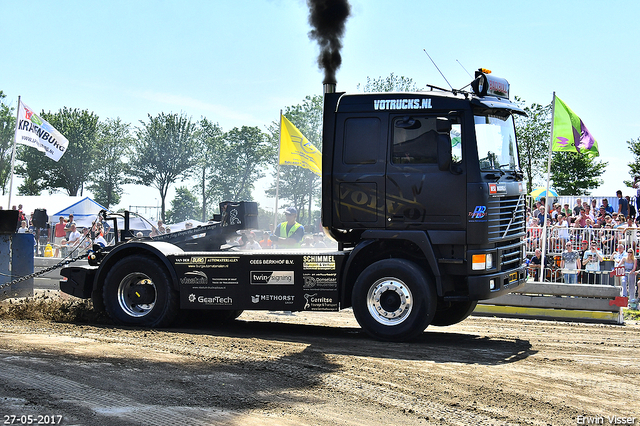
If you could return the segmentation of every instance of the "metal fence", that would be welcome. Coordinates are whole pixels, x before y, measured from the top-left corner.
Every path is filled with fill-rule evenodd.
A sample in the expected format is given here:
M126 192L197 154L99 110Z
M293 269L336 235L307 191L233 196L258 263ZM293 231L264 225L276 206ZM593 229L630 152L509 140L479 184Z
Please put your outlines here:
M639 241L640 228L632 227L610 228L566 228L555 226L547 227L545 247L546 264L542 273L539 268L530 267L529 272L535 281L555 282L562 283L567 278L565 274L577 274L577 283L592 284L621 285L621 278L635 280L635 274L630 277L619 271L614 270L620 255L615 252L620 244L623 257L630 247L637 258L639 254ZM581 261L583 253L594 243L603 256L603 261L599 262L599 271L571 270L561 269L561 255L568 243L572 244L572 249L579 253ZM543 227L528 227L527 231L526 244L527 257L531 258L535 253L536 248L542 250L543 238Z
M635 227L613 228L570 228L554 226L549 226L547 230L545 253L549 255L560 254L564 251L566 243L570 242L575 250L583 249L584 244L588 248L593 241L605 257L613 255L620 243L623 247L624 251L630 247L637 253L638 245L638 236L640 229ZM527 254L533 255L536 249L542 249L543 231L543 227L527 227L526 248Z

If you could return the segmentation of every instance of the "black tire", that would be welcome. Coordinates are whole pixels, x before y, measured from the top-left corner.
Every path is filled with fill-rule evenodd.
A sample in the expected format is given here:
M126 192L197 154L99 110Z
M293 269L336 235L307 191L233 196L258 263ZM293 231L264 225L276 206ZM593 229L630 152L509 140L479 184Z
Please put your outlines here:
M424 271L417 265L410 261L402 259L384 259L376 262L367 267L357 278L352 291L352 304L355 317L363 330L376 339L387 341L405 341L416 337L424 331L431 321L436 311L437 301L435 289L428 279Z
M466 302L445 302L439 303L434 317L430 325L439 326L447 326L456 324L467 318L473 311L477 305L477 301L470 301Z
M103 289L103 298L106 312L117 324L150 327L166 327L172 323L179 311L179 298L177 292L173 289L168 271L159 261L145 255L132 255L117 261L110 269L105 278Z

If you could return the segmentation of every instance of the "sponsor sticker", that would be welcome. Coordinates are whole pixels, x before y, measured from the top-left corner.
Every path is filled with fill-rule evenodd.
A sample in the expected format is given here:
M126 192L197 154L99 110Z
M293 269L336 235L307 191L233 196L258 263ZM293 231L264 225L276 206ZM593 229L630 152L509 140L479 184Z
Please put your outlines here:
M318 295L318 293L306 293L304 295L305 303L303 309L312 311L316 310L321 311L334 310L338 310L338 303L333 297L329 297Z
M373 100L374 110L396 110L419 109L428 109L432 108L431 99L423 98L416 98L412 99L377 99Z
M294 271L250 271L250 285L294 285Z
M258 304L261 302L282 302L286 305L287 304L293 304L295 300L295 295L286 295L264 294L260 294L258 295L252 295L251 300L253 304Z
M506 184L494 183L490 183L489 186L489 194L506 194L507 192L507 188Z
M308 290L320 290L318 291L327 290L337 290L337 278L335 273L325 273L323 274L303 274L303 289Z
M486 206L476 206L474 210L474 211L469 213L469 217L472 219L481 219L485 217L486 215Z
M181 285L206 285L208 282L208 277L204 272L200 271L189 271L184 274L184 276L179 279Z
M303 256L303 270L335 270L336 266L335 260L335 256L331 255L312 255L308 256Z
M188 297L188 301L191 303L196 303L204 305L213 306L228 306L233 304L233 298L228 296L227 297L217 296L207 297L209 296L198 295L191 293Z

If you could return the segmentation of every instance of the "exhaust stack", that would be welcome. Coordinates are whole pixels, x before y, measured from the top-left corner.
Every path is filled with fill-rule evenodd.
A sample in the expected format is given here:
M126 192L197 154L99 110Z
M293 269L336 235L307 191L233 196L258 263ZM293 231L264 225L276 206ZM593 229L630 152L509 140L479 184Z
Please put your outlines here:
M326 96L326 94L335 93L336 91L336 83L324 83L323 86L323 92Z

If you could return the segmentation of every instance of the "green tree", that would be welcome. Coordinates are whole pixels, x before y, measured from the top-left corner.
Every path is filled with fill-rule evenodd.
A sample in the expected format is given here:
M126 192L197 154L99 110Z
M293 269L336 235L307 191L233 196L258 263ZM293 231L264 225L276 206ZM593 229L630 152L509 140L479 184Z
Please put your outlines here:
M189 177L196 164L193 159L197 157L197 144L194 136L195 124L184 115L160 113L157 117L148 116L148 123L140 121L142 125L137 132L137 137L134 141L131 165L131 174L137 183L144 185L150 185L158 189L161 200L161 219L165 221L166 200L167 192L171 185L179 179L183 181Z
M186 186L181 186L176 189L176 196L171 202L171 209L166 212L167 223L178 223L192 218L199 208L199 201L189 190Z
M46 181L46 174L42 172L47 170L50 174L55 166L53 161L40 152L28 146L20 145L17 148L16 157L15 174L23 178L23 183L18 188L18 195L40 195L43 190L49 189L51 193L56 190L50 187Z
M393 72L387 77L379 77L376 79L366 78L367 82L362 87L363 92L367 93L370 92L411 92L419 90L412 78L401 76L396 76ZM360 90L361 84L357 83L357 89Z
M590 189L594 189L600 186L604 182L600 177L605 170L608 163L589 156L571 152L554 152L552 156L551 165L551 177L554 187L559 195L567 195L571 196L586 195L590 195Z
M87 110L72 109L65 107L56 113L48 113L42 112L41 117L68 139L69 144L65 152L57 163L36 149L24 146L19 151L18 159L22 162L16 169L16 174L24 178L25 183L18 188L20 193L24 195L39 195L39 191L46 189L52 192L58 189L64 189L69 196L82 195L84 186L89 180L93 170L93 165L98 152L96 143L98 122L98 116Z
M279 184L274 180L267 191L268 195L274 197L276 192L276 188L278 184L278 198L285 201L289 205L296 207L298 211L298 221L306 225L311 223L311 214L315 199L320 202L321 192L320 177L314 173L304 168L296 166L280 166ZM302 104L287 107L284 114L300 131L318 150L322 151L323 97L319 95L306 97ZM274 123L269 128L272 142L276 147L279 142L279 123ZM273 162L274 168L278 168L278 159L276 155Z
M515 120L518 148L521 166L523 170L527 193L530 193L533 189L540 181L545 179L547 167L548 155L548 149L550 141L551 109L551 103L545 106L534 103L530 106L524 106L525 102L516 96L516 103L523 107L528 115L527 117L516 115Z
M11 160L15 127L15 117L14 108L7 105L4 101L6 96L0 89L0 186L2 189L2 193L4 196L6 189L10 177Z
M199 146L198 150L199 154L197 165L198 170L197 174L198 182L197 187L200 192L202 202L200 211L201 221L205 221L212 214L219 202L224 201L214 199L212 192L209 188L208 182L213 179L212 174L216 165L221 166L220 164L216 164L215 160L220 153L223 152L223 129L216 123L214 123L203 117L198 124L198 128L196 134L196 139Z
M122 185L133 182L128 175L128 165L127 160L130 155L134 139L131 134L131 124L123 123L119 118L113 119L109 118L104 122L99 122L97 141L98 151L92 174L92 182L87 188L92 191L95 200L107 208L120 202L123 191Z
M248 201L252 199L251 193L257 180L265 175L265 167L274 154L274 149L267 136L257 127L250 127L244 126L240 128L235 128L223 134L221 142L217 147L217 152L210 160L212 165L208 180L208 199L213 200Z
M626 142L633 156L633 162L627 163L630 169L629 173L632 179L628 181L624 181L625 185L631 188L635 182L640 178L640 137L635 139L631 139Z
M274 218L273 208L269 209L265 209L258 205L258 229L265 230L269 229L269 225L273 225L273 216Z

